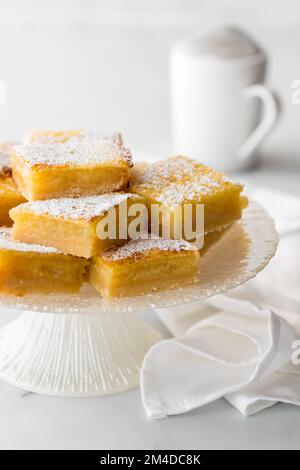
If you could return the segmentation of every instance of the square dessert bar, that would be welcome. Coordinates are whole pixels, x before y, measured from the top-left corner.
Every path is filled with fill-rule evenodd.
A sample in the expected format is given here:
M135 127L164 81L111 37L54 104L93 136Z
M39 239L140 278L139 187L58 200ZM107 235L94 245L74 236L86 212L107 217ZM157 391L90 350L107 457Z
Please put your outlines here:
M83 276L88 263L85 259L62 254L56 249L33 244L24 243L13 240L11 234L11 229L7 228L0 228L0 292L4 294L24 295L28 293L37 293L48 294L52 292L60 292L65 293L78 292L83 282Z
M130 170L132 163L130 151L121 145L118 140L105 138L97 138L78 141L71 139L65 143L35 144L27 144L14 147L12 156L13 176L22 194L29 200L39 200L63 197L76 197L102 194L126 189L128 185Z
M44 131L34 130L30 131L25 137L23 143L25 144L36 143L43 144L64 143L72 141L77 141L101 139L105 139L112 140L122 146L123 142L122 135L116 132L111 135L106 135L98 131L88 131L84 129L79 129L75 130L56 131L42 130Z
M130 191L145 197L150 211L151 204L158 204L170 214L171 237L174 237L175 223L175 212L179 208L182 213L182 220L184 220L184 204L190 204L194 207L198 204L204 204L204 233L222 229L228 226L241 217L242 211L247 205L247 198L241 194L244 186L236 182L224 174L216 171L189 158L181 156L176 156L149 165L142 163L134 166L130 182ZM194 209L191 216L195 217ZM193 220L193 228L196 220Z
M88 280L104 298L108 298L147 294L152 291L157 291L174 288L178 288L196 281L200 256L198 250L192 245L185 241L179 240L169 240L161 238L145 239L135 239L120 247L113 247L99 255L94 257L88 273Z
M35 243L54 247L67 254L89 258L114 244L126 241L128 234L128 224L134 217L129 216L128 212L133 204L144 204L144 199L138 196L127 193L113 193L104 195L79 198L66 198L43 201L34 201L23 204L11 210L10 215L14 222L13 235L15 239L29 243ZM109 214L111 218L111 226L113 230L109 233L107 238L103 237L99 238L98 225L102 219L104 226ZM120 220L122 221L123 229L121 236L119 230Z
M21 195L12 178L12 170L10 156L12 147L16 143L12 142L5 142L0 144L0 226L4 225L9 226L13 223L9 216L9 210L14 207L24 202L25 202L25 198Z

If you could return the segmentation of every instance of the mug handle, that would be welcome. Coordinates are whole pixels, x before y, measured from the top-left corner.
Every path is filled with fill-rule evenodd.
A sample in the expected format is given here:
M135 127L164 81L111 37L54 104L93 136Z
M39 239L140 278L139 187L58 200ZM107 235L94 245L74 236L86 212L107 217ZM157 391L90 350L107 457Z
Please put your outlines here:
M256 84L247 88L244 93L244 97L248 99L251 98L260 98L264 105L265 110L263 119L262 120L240 148L238 152L238 159L245 161L250 159L254 150L261 142L273 127L279 116L280 110L280 103L276 94L268 89L266 86L260 84Z

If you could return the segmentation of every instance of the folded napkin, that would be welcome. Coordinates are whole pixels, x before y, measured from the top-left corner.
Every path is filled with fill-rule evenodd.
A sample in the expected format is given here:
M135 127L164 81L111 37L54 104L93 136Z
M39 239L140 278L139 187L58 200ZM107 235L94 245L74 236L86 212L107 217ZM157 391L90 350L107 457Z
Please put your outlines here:
M274 283L267 281L268 275L264 278L251 281L241 288L235 289L227 295L216 296L204 302L198 302L169 310L158 310L157 315L176 339L163 341L152 347L145 358L141 373L141 389L144 406L150 418L162 418L168 415L182 413L220 398L224 397L246 417L280 401L300 405L300 340L300 318L297 313L300 304L295 295L289 297L289 311L284 311L282 302L285 298L285 291L281 292L280 299L276 298L274 307ZM269 211L272 200L276 207L275 220L277 227L285 236L295 230L295 224L291 222L300 206L300 199L284 195L285 202L290 204L289 209L280 211L278 200L283 196L268 190L259 190L257 199L264 204L264 197L268 201ZM287 268L284 272L284 281L289 273ZM279 267L275 262L275 271Z

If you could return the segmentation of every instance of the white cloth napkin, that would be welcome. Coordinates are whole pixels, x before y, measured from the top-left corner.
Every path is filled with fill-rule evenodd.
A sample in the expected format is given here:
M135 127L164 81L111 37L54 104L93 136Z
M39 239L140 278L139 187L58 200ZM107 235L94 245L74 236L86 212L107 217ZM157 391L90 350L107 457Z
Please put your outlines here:
M185 412L220 398L224 397L246 417L280 401L300 405L300 315L300 302L297 298L297 290L288 293L288 311L284 310L285 290L280 293L279 299L273 296L276 286L273 279L269 282L266 274L263 278L251 281L242 287L230 292L230 296L219 295L205 302L199 302L170 310L157 310L159 318L176 338L163 341L152 347L144 359L141 375L141 389L143 402L149 418L161 418L171 415ZM280 232L286 235L296 229L292 220L300 207L300 199L284 194L285 203L289 204L289 211L278 210L282 194L267 190L259 190L257 199L264 205L264 198L269 202L265 205L270 210L271 200L276 208L275 221ZM277 279L279 288L287 282L289 275L295 277L295 264L287 264L286 257L282 257L286 263L282 279ZM275 271L279 267L275 262Z

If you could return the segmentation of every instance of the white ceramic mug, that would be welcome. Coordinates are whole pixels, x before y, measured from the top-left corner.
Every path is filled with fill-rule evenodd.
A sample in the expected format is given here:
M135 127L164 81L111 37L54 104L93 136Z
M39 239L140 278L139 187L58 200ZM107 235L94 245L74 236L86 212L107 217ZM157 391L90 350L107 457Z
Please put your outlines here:
M267 59L264 51L242 32L234 28L223 27L200 36L193 36L175 45L171 52L171 90L174 143L174 152L187 155L216 168L227 170L236 170L248 167L254 163L258 146L274 125L279 113L276 97L264 84ZM265 109L261 114L262 104Z

